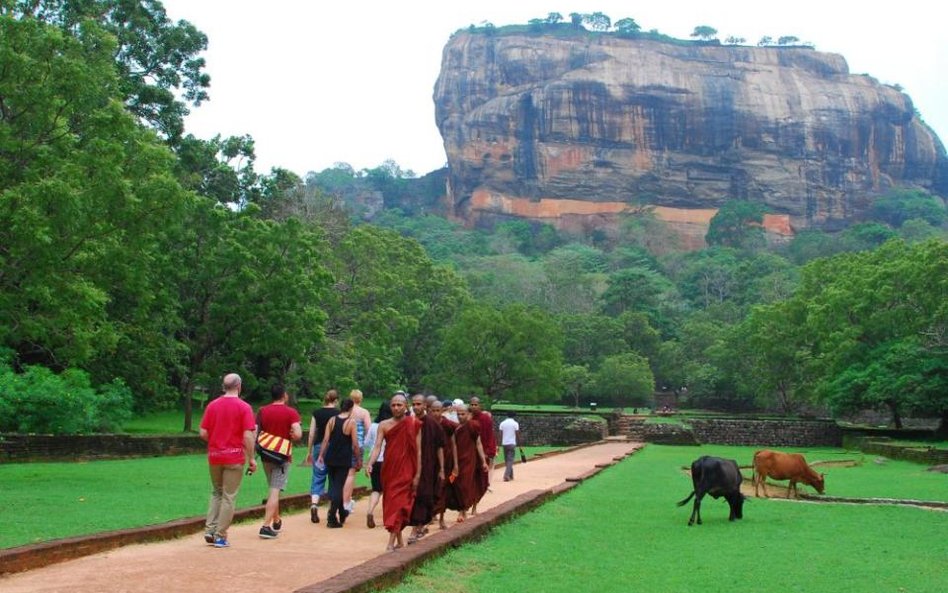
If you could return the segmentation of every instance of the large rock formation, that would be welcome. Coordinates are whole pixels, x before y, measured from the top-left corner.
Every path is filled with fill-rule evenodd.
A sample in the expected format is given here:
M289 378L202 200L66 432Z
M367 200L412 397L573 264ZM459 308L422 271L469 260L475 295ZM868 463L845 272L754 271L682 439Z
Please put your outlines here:
M772 214L767 227L780 233L803 227L836 228L859 215L874 197L894 185L913 186L948 196L948 159L939 138L918 117L909 96L866 75L851 75L843 57L800 47L743 47L619 38L611 35L553 36L459 32L447 44L434 94L437 123L443 137L449 166L449 198L455 214L472 221L488 216L523 216L575 227L611 218L632 204L654 204L658 215L699 238L717 207L729 198L763 202Z

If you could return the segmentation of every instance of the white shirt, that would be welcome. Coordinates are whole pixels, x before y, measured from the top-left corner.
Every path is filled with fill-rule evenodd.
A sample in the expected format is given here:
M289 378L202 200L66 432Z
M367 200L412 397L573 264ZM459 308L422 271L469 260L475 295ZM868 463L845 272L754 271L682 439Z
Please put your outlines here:
M364 450L371 453L377 439L377 434L379 423L373 422L370 426L369 432L365 437L365 443ZM379 455L375 462L380 462L384 461L385 443L383 440Z
M509 417L500 423L499 428L502 435L502 446L515 445L517 444L516 438L516 434L519 430L519 424L512 418Z

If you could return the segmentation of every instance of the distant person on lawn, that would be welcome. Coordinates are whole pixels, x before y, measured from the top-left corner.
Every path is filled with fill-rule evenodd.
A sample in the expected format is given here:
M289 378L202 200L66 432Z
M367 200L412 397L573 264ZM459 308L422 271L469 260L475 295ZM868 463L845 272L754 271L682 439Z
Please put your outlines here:
M278 384L271 387L271 404L261 407L257 415L257 430L298 443L302 436L300 415L295 409L287 405L289 397L283 385ZM264 524L259 531L259 537L266 539L276 538L282 527L282 521L279 512L279 504L280 492L285 489L292 460L291 456L286 462L279 464L263 459L263 466L269 489L265 513Z
M403 546L402 531L409 521L414 499L414 486L413 481L417 470L420 433L417 429L418 424L416 420L406 415L408 407L406 395L398 393L389 401L393 417L380 423L378 430L378 436L369 459L368 468L371 472L374 462L378 459L383 442L385 446L385 460L382 466L382 484L384 491L382 500L384 525L389 532L389 539L387 550L393 551Z
M255 422L251 406L240 399L241 379L239 375L232 373L224 376L223 385L224 394L209 403L206 408L200 424L200 437L208 443L208 460L212 491L205 527L205 541L219 548L229 547L227 531L233 519L236 498L242 479L244 462L248 467L248 475L256 471L256 462L254 458Z
M506 419L500 423L499 428L502 436L501 443L504 451L505 469L503 480L506 481L514 480L513 467L516 457L516 449L519 445L519 424L514 418L514 412L508 410Z

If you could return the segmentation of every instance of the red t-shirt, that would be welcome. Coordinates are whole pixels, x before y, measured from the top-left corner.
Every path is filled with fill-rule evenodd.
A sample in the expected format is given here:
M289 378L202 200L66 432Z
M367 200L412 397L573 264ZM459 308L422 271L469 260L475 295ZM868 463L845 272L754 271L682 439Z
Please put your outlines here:
M291 440L291 428L294 423L301 423L301 418L298 412L293 408L282 403L273 403L259 408L257 419L259 420L260 430L264 431L270 434Z
M243 464L245 460L243 441L244 432L248 430L255 431L255 423L251 406L237 397L221 396L209 403L206 408L200 426L208 432L208 460L211 465Z

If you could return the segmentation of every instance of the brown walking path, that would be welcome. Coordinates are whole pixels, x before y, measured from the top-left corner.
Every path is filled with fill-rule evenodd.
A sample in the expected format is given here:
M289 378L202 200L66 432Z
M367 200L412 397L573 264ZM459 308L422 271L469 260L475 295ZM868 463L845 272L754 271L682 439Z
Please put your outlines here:
M233 526L229 529L230 549L216 549L205 544L201 534L164 542L133 545L25 572L0 576L0 590L4 593L106 593L150 591L210 593L259 590L274 593L287 593L324 580L385 553L388 534L381 525L381 507L376 509L377 529L367 529L365 519L368 503L367 497L358 501L354 512L343 529L326 529L324 506L320 510L323 522L313 525L307 512L285 516L283 532L276 540L262 540L256 535L261 523L255 521ZM642 445L624 441L610 441L568 452L515 465L515 481L502 482L503 469L494 469L492 491L486 494L478 510L485 511L528 491L551 488L633 451ZM449 510L445 520L451 525L457 514Z

